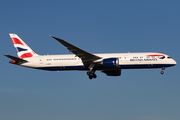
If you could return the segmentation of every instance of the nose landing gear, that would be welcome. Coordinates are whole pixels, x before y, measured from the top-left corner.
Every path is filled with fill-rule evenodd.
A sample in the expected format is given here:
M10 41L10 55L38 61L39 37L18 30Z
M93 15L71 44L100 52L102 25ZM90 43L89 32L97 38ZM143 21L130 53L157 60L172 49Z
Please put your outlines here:
M161 72L159 73L164 74L164 71L162 70L165 70L165 67L162 67L161 70Z

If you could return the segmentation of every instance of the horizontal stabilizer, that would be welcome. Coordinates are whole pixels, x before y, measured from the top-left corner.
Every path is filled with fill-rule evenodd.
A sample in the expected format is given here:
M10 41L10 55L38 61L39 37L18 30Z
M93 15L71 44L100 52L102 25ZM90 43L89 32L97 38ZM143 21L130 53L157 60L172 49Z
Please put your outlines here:
M18 62L29 62L26 60L24 60L10 55L3 55L9 58Z

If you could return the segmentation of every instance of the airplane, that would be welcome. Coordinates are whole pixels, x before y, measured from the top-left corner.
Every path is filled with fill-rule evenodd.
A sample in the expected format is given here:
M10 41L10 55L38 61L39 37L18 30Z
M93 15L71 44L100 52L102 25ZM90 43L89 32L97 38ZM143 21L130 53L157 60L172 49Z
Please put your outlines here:
M55 71L72 70L78 70L87 71L87 75L89 76L89 79L96 78L97 78L96 71L100 71L104 73L108 76L120 76L121 74L121 70L124 69L134 69L155 68L161 68L161 72L159 73L163 74L166 67L170 67L176 65L176 61L169 56L165 54L152 52L132 53L110 53L96 54L92 54L77 47L59 38L52 36L51 37L55 39L63 45L71 52L74 54L51 55L39 55L34 52L18 35L10 33L10 36L17 52L18 57L10 56L12 55L6 55L5 53L5 56L13 60L8 63L10 63L21 66L38 69L43 70Z

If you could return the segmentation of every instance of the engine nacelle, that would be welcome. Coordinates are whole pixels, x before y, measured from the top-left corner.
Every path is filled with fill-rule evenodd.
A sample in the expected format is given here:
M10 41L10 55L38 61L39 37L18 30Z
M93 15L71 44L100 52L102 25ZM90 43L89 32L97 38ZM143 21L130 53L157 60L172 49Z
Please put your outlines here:
M118 68L119 64L119 59L117 58L106 58L108 59L103 59L103 67L108 68Z
M103 72L108 76L120 76L121 74L121 69L117 69L119 70L105 70L101 72Z

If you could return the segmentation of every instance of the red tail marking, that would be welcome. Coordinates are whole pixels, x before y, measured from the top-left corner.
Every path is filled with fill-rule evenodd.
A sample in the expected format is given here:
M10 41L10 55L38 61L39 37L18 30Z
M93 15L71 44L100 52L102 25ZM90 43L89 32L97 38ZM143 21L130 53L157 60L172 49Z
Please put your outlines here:
M33 55L33 54L29 52L30 53L26 53L20 56L21 59L29 57L32 57Z
M15 38L11 38L14 45L15 44L19 44L24 45L19 39Z

